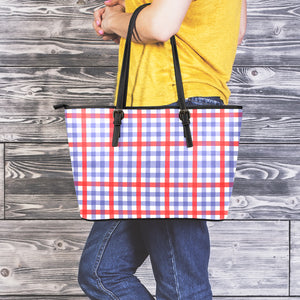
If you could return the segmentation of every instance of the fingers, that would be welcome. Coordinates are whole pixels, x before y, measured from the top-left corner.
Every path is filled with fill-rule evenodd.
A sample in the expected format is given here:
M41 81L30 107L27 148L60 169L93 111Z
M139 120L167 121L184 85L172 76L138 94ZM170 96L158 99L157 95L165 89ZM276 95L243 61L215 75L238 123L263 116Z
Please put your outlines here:
M101 8L94 11L94 20L97 26L99 27L101 26L102 16L103 15L105 11L105 7L103 8Z
M103 16L105 12L105 7L103 7L96 9L94 12L94 16L93 27L96 32L97 35L101 37L105 41L109 41L111 40L118 44L119 44L120 40L120 38L118 35L114 34L110 34L104 33L104 31L101 26ZM109 0L105 2L109 2L110 6L121 5L122 5L122 8L124 4L124 0Z
M120 5L124 8L125 8L125 0L108 0L103 3L107 6L111 6Z
M103 28L102 30L101 26L98 26L98 24L95 20L93 23L93 27L96 32L98 36L102 36L104 33Z

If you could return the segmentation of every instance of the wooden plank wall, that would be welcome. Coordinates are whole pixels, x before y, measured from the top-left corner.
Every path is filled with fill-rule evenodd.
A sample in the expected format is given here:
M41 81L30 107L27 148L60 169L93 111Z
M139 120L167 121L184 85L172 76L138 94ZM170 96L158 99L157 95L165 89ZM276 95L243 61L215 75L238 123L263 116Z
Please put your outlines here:
M103 3L95 0L0 0L0 223L0 299L86 300L77 283L77 264L92 223L79 219L74 191L66 138L63 111L53 111L52 105L61 102L76 104L111 104L115 84L117 60L117 46L109 42L102 42L94 33L91 26L93 9ZM209 222L211 242L210 278L215 299L253 299L257 300L276 299L300 299L300 100L300 0L248 0L248 30L243 44L239 47L230 84L232 91L231 103L242 104L245 109L240 151L230 217L226 221L219 223ZM154 293L155 285L148 260L137 273L149 289Z

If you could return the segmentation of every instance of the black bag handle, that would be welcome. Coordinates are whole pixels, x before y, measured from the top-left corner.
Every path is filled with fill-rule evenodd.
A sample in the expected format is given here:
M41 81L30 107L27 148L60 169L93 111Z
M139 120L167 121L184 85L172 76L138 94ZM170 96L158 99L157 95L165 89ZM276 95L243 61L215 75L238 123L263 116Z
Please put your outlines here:
M118 146L118 140L120 136L120 130L121 122L124 117L123 109L126 107L126 103L128 84L129 70L130 58L131 40L137 16L142 9L151 3L147 3L138 7L134 12L130 20L127 34L120 77L116 108L113 113L114 121L114 130L113 135L112 146L114 147ZM183 87L181 74L175 38L175 36L172 36L170 40L171 40L173 60L178 98L178 102L180 110L179 117L182 122L184 131L184 135L186 139L187 147L192 147L193 145L190 128L190 115L189 111L186 107Z

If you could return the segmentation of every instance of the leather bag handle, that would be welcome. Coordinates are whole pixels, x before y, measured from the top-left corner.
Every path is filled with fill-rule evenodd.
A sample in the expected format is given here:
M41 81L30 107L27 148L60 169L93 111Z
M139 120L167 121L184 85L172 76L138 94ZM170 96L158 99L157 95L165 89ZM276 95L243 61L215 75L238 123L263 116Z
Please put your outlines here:
M114 128L112 146L114 147L118 146L118 140L120 136L120 130L121 122L124 117L123 109L126 109L126 104L128 85L129 72L130 60L131 40L137 16L141 10L150 4L149 2L138 7L134 12L130 20L127 34L120 76L117 100L117 104L115 109L113 113L114 119ZM192 147L193 145L190 128L190 115L189 111L186 107L183 87L181 74L178 55L175 38L173 35L170 40L171 42L173 59L177 91L179 108L180 108L179 117L182 122L184 131L184 135L186 139L187 147Z

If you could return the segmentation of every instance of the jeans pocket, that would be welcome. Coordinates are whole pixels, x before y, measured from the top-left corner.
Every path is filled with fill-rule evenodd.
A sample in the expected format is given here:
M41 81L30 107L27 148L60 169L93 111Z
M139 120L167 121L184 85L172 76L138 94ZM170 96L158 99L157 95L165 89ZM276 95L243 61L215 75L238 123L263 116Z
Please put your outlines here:
M224 105L224 102L218 97L193 97L185 99L186 107L189 108L189 107L202 106L208 105L215 106L220 106ZM168 105L163 106L165 107L179 107L179 106L178 102L175 102Z
M219 97L191 97L186 100L186 103L191 106L200 106L207 105L220 106L224 105L223 99L222 101Z

